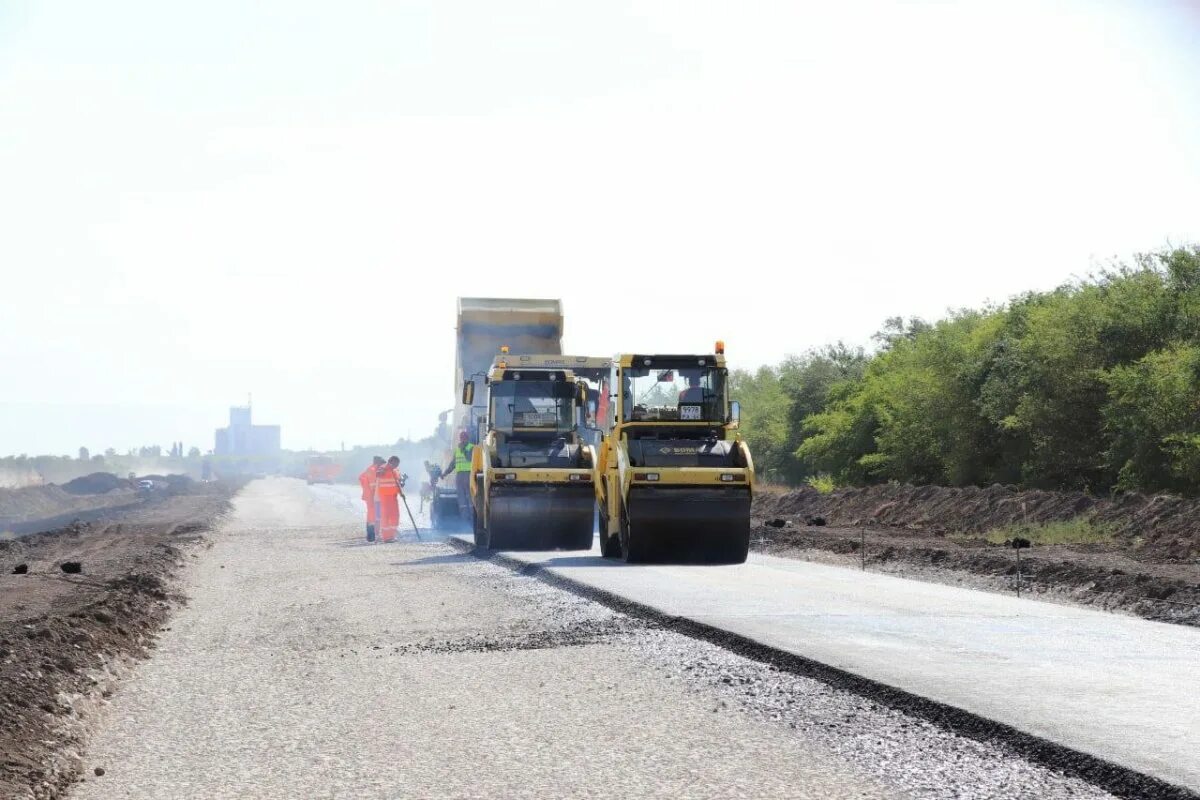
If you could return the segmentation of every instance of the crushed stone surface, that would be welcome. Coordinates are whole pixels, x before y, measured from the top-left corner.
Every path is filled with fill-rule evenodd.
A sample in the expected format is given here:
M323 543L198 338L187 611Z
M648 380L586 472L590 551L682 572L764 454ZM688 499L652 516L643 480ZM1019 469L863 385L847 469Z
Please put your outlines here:
M85 757L89 772L70 794L74 798L668 797L673 798L1108 798L1089 785L860 698L638 620L437 542L363 546L355 505L336 492L290 480L265 480L249 485L189 576L189 603L174 619L154 655L112 699L103 724Z

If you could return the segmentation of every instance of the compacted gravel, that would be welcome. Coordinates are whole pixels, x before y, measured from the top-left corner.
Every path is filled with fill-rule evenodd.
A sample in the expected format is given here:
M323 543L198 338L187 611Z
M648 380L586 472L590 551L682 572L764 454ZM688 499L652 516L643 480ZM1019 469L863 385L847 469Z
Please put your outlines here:
M236 500L234 513L188 577L189 605L177 614L154 655L112 699L88 753L86 779L71 791L74 798L668 797L673 798L1089 798L1109 795L1013 756L848 694L638 620L437 542L363 545L355 506L343 493L286 479L252 483Z

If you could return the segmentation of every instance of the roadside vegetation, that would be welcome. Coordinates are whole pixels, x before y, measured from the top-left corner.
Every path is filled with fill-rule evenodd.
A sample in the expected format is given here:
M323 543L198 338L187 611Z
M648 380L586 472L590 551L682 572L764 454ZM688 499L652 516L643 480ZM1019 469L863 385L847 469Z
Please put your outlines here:
M1200 246L1143 255L1052 291L1023 294L1004 305L954 311L940 321L889 319L876 337L873 352L840 344L808 352L755 372L739 371L733 375L734 396L743 404L743 427L765 479L794 485L863 485L893 481L954 486L1008 484L1021 487L1106 492L1116 489L1200 495Z
M826 473L821 473L817 475L809 476L806 480L807 485L814 489L821 494L830 494L838 487L832 476Z
M1097 522L1086 516L1079 516L1071 519L1029 524L1015 524L991 529L980 536L967 534L952 535L948 538L962 542L981 540L994 545L1005 545L1016 539L1026 539L1033 545L1065 545L1110 544L1114 541L1115 526Z

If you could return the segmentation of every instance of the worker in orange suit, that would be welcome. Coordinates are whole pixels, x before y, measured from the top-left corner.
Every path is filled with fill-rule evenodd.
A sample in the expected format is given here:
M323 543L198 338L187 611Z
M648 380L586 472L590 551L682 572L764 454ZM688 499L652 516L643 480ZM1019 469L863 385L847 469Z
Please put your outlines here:
M385 464L385 460L380 456L375 456L372 463L359 475L359 482L362 490L361 497L366 506L366 536L368 542L373 542L376 537L375 498L375 486L376 472L381 465Z
M399 524L399 501L402 491L398 457L392 455L385 464L377 467L375 489L378 506L377 526L382 542L387 543L395 541Z

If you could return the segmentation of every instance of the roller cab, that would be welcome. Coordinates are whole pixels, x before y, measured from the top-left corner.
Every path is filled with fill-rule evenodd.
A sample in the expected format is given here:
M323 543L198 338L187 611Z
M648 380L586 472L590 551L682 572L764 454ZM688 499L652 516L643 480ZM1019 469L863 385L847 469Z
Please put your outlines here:
M594 473L595 449L583 443L575 426L587 397L585 387L570 370L511 366L506 355L496 361L486 380L487 396L486 438L472 455L471 486L474 537L477 547L495 550L587 550L592 546L595 505ZM464 385L464 396L473 390Z
M716 353L700 355L621 355L616 361L604 393L609 401L600 417L604 435L599 451L596 491L600 512L600 538L603 555L635 562L743 563L749 547L750 511L755 472L749 448L737 433L739 406L728 399L724 346L719 344Z

